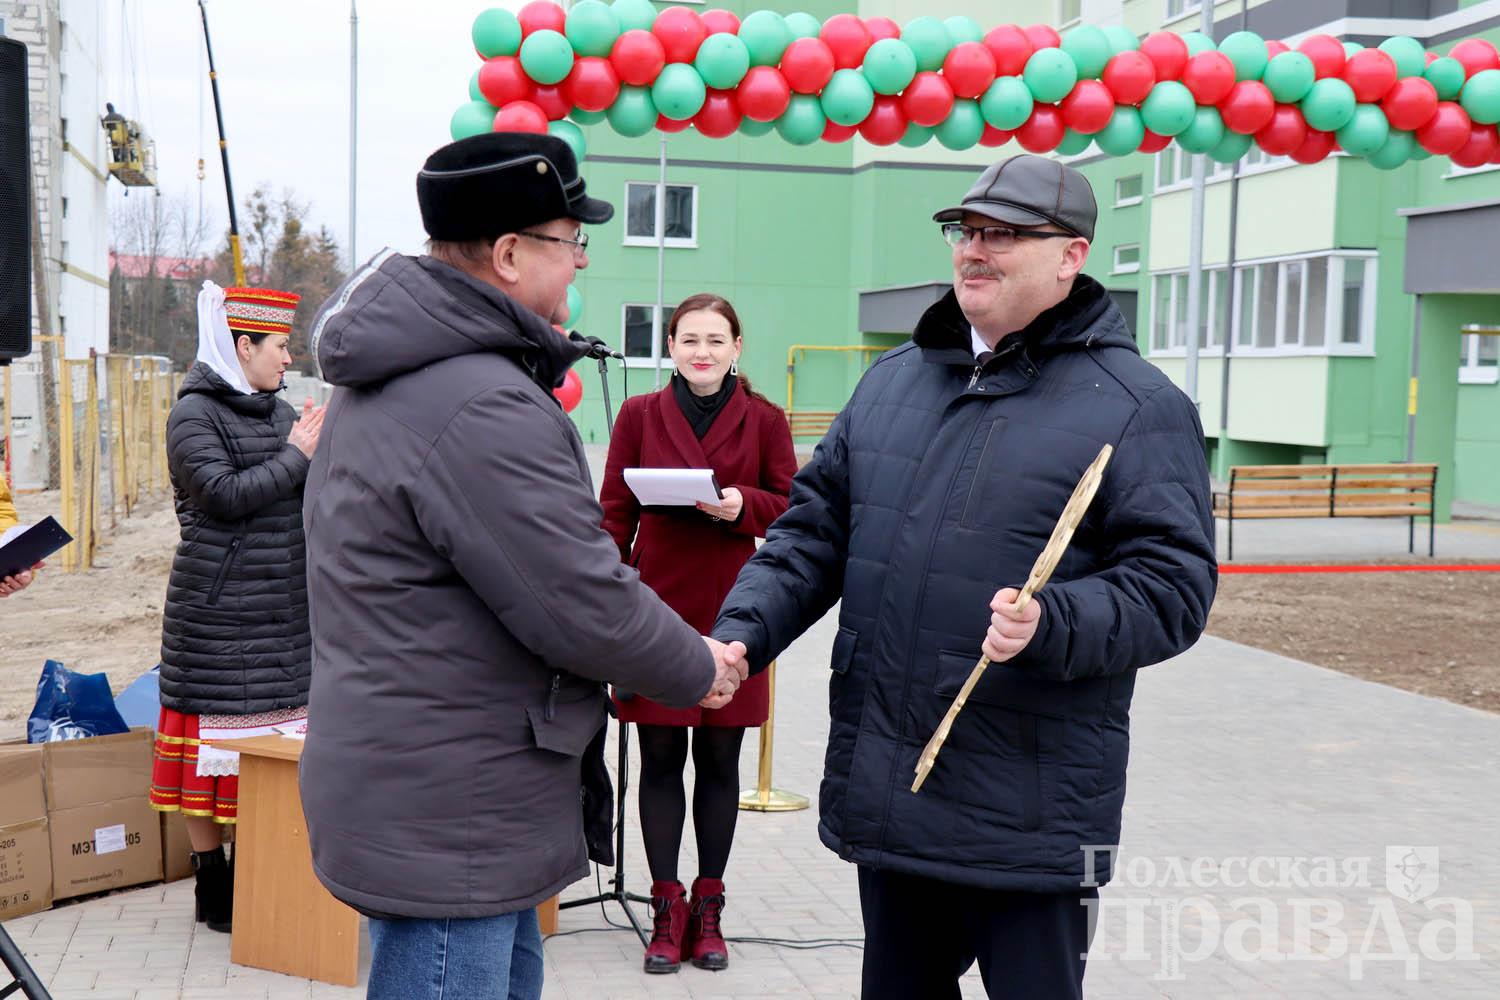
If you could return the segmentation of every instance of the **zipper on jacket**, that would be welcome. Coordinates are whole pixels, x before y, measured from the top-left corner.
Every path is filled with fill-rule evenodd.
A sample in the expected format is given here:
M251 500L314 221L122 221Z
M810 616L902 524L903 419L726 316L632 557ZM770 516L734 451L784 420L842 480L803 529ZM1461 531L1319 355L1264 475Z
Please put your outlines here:
M554 717L556 705L560 691L561 673L552 673L550 687L544 710L544 718L550 722Z
M207 599L207 603L212 605L217 603L230 571L238 550L242 542L242 536L235 536L230 543L228 553L218 572Z
M976 385L982 370L982 366L976 365L973 370L972 374L967 386L967 389L973 389Z

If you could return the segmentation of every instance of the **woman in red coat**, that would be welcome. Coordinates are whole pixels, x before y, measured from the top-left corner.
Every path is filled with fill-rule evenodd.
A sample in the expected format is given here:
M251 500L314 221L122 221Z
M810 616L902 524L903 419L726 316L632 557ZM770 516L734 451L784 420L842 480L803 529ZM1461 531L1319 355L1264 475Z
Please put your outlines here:
M707 635L739 571L755 550L755 541L787 507L790 484L797 466L785 413L750 388L737 365L742 346L740 324L731 303L717 295L699 294L682 301L668 326L668 349L677 370L666 389L625 400L614 429L601 494L605 527L641 578L692 626ZM724 904L724 875L738 812L740 750L745 728L764 724L769 710L768 680L764 672L747 680L723 709L669 709L638 695L615 692L620 720L637 724L642 765L638 806L652 883L654 934L645 956L645 972L675 972L685 957L703 969L724 969L729 959L718 920ZM642 508L624 480L623 470L634 467L712 468L722 494L719 506ZM678 857L686 811L683 775L689 748L689 728L696 777L692 804L700 870L689 899L678 877Z

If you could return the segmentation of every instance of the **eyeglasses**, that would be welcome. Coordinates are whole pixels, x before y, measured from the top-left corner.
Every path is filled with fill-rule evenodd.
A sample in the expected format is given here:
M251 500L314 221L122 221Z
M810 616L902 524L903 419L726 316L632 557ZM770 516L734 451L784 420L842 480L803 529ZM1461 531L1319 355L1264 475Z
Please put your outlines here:
M517 234L541 241L553 242L571 245L574 249L575 256L585 254L590 239L588 234L580 232L576 239L568 239L527 231L519 231Z
M1012 249L1018 239L1077 238L1071 233L1019 229L1007 226L996 226L974 227L958 223L950 223L941 226L941 231L946 242L953 248L959 248L968 244L978 235L981 245L986 251L1000 252Z

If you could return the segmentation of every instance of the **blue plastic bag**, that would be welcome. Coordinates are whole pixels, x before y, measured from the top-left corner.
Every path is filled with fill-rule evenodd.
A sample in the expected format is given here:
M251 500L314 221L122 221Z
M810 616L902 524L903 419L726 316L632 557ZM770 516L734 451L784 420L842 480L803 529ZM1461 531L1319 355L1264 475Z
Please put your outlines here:
M36 703L28 720L27 731L28 744L85 738L127 732L128 727L115 707L112 691L104 673L83 674L72 671L57 661L47 659L38 682Z

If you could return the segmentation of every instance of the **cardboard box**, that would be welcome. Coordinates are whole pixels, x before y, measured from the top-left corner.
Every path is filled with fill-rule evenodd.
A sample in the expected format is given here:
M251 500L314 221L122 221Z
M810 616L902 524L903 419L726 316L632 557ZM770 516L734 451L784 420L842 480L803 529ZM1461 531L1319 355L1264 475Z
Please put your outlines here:
M191 844L186 826L185 818L180 811L160 813L162 832L162 856L165 881L170 882L193 876L191 860Z
M147 800L151 774L153 733L148 728L139 728L123 734L43 744L44 770L53 873L53 899L58 900L74 896L158 881L163 877L161 822Z
M0 921L49 908L53 899L52 870L50 860L49 827L45 805L42 748L23 746L0 747Z

